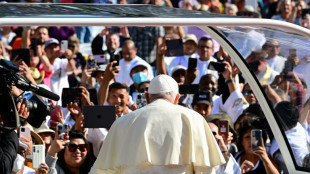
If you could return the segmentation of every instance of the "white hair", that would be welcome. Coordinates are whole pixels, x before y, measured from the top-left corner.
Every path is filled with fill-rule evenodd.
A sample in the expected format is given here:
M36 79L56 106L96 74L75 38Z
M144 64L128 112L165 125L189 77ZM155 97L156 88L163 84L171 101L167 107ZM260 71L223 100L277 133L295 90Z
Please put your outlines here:
M230 7L233 11L234 9L234 12L238 12L238 9L236 5L234 4L230 4L226 7L227 11Z
M176 98L178 93L174 91L169 92L156 94L148 94L149 96L150 103L151 102L156 99L160 98L165 99L167 99L171 101L175 101Z

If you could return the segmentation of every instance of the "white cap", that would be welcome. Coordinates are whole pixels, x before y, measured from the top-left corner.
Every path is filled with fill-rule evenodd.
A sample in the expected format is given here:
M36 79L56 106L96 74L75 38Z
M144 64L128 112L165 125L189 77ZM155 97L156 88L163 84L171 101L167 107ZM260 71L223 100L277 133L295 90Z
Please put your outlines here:
M167 75L159 75L157 76L151 80L148 90L148 93L153 94L159 94L171 92L173 91L177 93L179 92L179 88L177 82L171 77Z
M169 71L169 75L172 76L175 71L176 73L176 71L181 69L186 71L187 69L185 66L181 65L176 65L178 66L173 66Z
M52 44L56 44L59 45L59 41L58 40L54 38L51 38L45 42L45 48Z
M148 63L142 60L133 60L135 61L131 64L130 69L129 73L130 72L131 72L133 68L137 67L138 66L144 66L147 70L148 66Z

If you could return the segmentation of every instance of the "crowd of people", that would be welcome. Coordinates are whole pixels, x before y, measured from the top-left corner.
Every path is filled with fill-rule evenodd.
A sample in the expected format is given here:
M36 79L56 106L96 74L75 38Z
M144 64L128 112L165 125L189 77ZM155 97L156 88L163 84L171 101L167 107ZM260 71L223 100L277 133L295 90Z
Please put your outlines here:
M11 140L17 137L16 132L4 133L1 137L1 147L6 147L10 156L0 171L6 172L13 168L11 173L98 173L102 172L143 173L159 173L201 172L234 173L288 173L283 157L263 112L250 86L228 53L213 39L197 27L132 27L122 26L106 27L92 38L92 27L69 27L63 26L47 27L43 26L15 27L1 27L1 59L9 60L21 69L19 74L30 82L53 92L61 97L58 102L42 98L53 109L38 129L27 123L23 124L31 129L31 138L20 137L19 141ZM310 131L309 126L310 122L307 83L300 74L294 70L299 64L300 58L295 49L281 51L281 42L275 38L265 37L248 28L246 34L230 33L228 38L243 56L263 87L266 95L274 107L298 165L302 167L310 167L309 139ZM117 0L118 4L147 4L162 5L190 10L200 10L231 15L268 18L289 22L309 28L309 14L302 14L302 10L307 8L306 1L259 1L254 7L241 0L234 2L220 0L202 1L198 0L162 1ZM94 104L116 106L116 121L111 128L84 128L84 120L83 107ZM30 114L25 102L35 95L12 86L12 95L19 98L23 96L16 106L20 116L27 118ZM32 168L30 157L35 144L43 144L45 148L45 162L38 168ZM176 39L182 39L183 56L167 57L168 48L167 43ZM63 107L62 92L64 88L78 88L80 97ZM252 149L251 131L261 129L262 136L258 147ZM226 136L221 134L219 124L221 120L228 120L229 132ZM80 43L89 43L92 54L86 55L80 51ZM208 69L210 62L218 62L223 66L222 71ZM69 125L69 133L62 133L57 130L57 124ZM29 62L23 59L20 52L16 54L16 50L28 50ZM255 40L249 41L246 48L241 44L245 44L244 36L255 35ZM97 101L92 99L89 89L95 89ZM60 0L60 3L81 3L81 1ZM196 66L190 68L190 59L196 59ZM181 92L181 87L190 87L190 92ZM145 95L146 103L141 103L141 94ZM108 0L95 3L113 3ZM63 47L63 41L67 41L67 46ZM170 167L180 164L181 168ZM6 115L0 110L0 116ZM16 149L17 157L12 150ZM171 168L161 167L167 165Z

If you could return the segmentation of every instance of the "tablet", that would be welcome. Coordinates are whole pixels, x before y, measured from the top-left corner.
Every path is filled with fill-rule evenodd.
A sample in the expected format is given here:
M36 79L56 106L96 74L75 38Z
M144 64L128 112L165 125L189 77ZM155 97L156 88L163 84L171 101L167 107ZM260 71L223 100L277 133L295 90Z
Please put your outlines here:
M86 106L83 108L84 120L84 127L87 128L110 128L113 123L116 119L116 110L115 106Z

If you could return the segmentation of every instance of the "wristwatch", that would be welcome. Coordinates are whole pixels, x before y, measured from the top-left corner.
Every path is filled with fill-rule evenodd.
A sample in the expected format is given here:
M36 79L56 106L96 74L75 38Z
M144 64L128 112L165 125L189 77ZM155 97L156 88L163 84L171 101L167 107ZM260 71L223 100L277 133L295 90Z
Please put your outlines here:
M227 84L233 82L234 82L234 78L232 78L228 80L225 80L226 85Z

